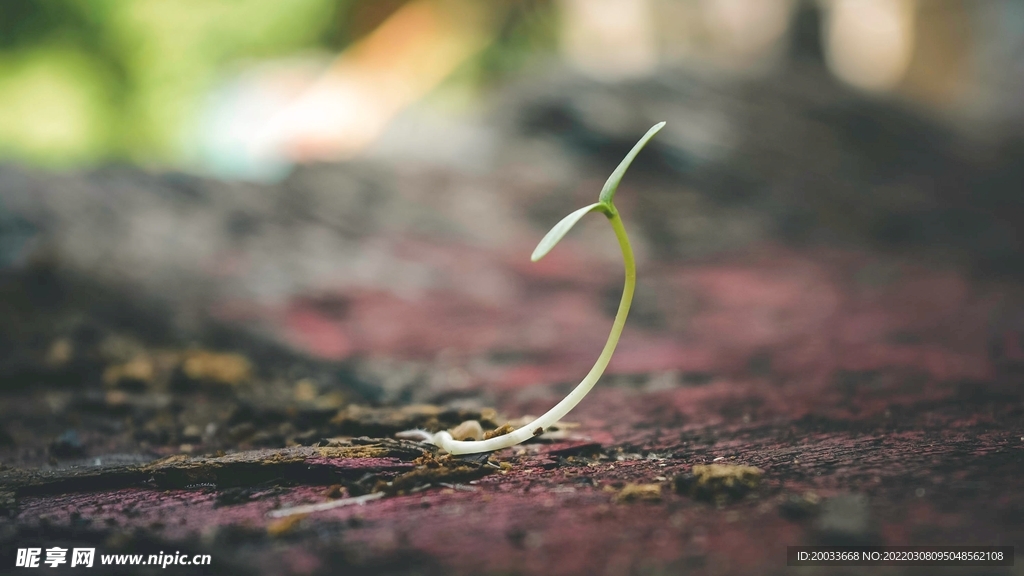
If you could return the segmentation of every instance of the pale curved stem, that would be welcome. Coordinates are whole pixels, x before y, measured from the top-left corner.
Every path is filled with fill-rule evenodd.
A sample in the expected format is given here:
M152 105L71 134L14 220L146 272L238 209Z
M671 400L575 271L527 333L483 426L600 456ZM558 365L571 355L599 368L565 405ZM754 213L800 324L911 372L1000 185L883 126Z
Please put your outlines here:
M572 410L587 394L594 386L605 371L619 340L628 314L635 289L636 276L634 255L627 235L617 210L609 202L607 215L618 239L622 252L625 271L625 283L620 302L608 339L598 359L589 372L573 391L550 410L529 424L504 435L481 441L455 441L446 430L433 435L433 444L454 455L487 452L510 447L532 438L556 423Z

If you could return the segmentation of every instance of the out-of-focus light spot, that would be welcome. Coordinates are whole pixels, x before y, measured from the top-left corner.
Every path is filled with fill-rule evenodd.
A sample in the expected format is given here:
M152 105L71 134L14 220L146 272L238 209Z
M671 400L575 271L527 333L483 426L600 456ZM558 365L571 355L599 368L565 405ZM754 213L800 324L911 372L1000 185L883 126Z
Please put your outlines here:
M369 35L340 54L330 64L311 74L309 62L295 60L257 67L214 92L209 99L199 133L203 163L217 175L256 180L274 180L284 176L295 162L342 160L363 154L378 140L399 113L437 87L450 74L491 40L485 12L474 0L416 0L401 7Z
M825 54L830 69L841 79L854 86L865 90L884 91L892 89L904 78L913 53L915 26L915 0L832 0L826 4L825 33Z
M366 38L344 52L327 72L294 101L272 117L249 144L252 155L260 156L278 153L293 160L334 160L353 156L361 152L377 138L400 111L426 94L490 40L481 21L482 15L472 2L443 3L432 0L417 0L402 7Z
M213 91L207 99L199 120L197 148L203 167L217 176L260 181L275 181L285 177L290 170L290 161L278 152L268 148L262 154L251 150L250 146L273 116L288 105L312 84L325 67L325 62L291 60L262 64L230 79Z
M80 159L89 155L98 141L105 137L104 124L106 113L100 79L87 60L72 53L55 51L36 53L25 58L0 60L0 150L6 149L31 159L50 163Z
M786 31L794 4L789 0L704 0L705 21L708 30L724 59L733 60L732 64L743 66L752 64L773 51Z
M648 75L658 65L658 58L651 0L562 0L561 5L562 19L561 50L568 63L582 72L597 78L611 80Z

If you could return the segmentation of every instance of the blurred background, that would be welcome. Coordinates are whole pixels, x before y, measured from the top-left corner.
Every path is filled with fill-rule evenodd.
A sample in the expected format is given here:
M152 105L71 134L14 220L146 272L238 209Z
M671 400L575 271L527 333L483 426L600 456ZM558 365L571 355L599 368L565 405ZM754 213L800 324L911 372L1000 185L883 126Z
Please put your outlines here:
M900 0L834 1L767 0L639 1L500 1L482 7L470 2L421 2L344 0L171 2L156 0L103 0L85 5L57 0L30 0L6 5L0 15L0 92L4 114L0 134L4 158L35 165L65 168L115 162L247 178L269 177L280 164L363 157L384 142L419 149L393 122L412 107L420 107L420 130L436 143L466 131L479 112L498 113L488 102L510 82L555 68L607 84L664 77L667 70L699 70L715 76L772 77L798 59L818 52L830 76L869 99L892 101L979 133L1014 131L1020 122L1022 9L1013 1Z
M371 403L446 402L537 411L559 397L556 389L584 372L602 343L621 287L615 243L602 221L587 221L546 260L531 266L526 258L539 237L564 214L591 201L612 168L645 130L662 119L669 125L638 158L617 195L639 254L641 283L634 315L611 369L613 376L668 387L774 380L794 394L868 384L847 375L900 369L928 382L994 379L1021 369L1024 191L1024 5L1014 0L503 0L485 3L466 0L94 0L28 0L0 3L0 314L0 374L11 391L43 384L62 391L96 388L108 402L126 402L123 392L171 390L197 348L226 354L228 382L261 382L289 401L339 403L337 391ZM174 415L159 442L177 445L192 422ZM10 424L12 438L42 434L40 420ZM714 419L752 418L758 414L721 408ZM782 407L762 400L764 415ZM151 438L130 428L124 438Z

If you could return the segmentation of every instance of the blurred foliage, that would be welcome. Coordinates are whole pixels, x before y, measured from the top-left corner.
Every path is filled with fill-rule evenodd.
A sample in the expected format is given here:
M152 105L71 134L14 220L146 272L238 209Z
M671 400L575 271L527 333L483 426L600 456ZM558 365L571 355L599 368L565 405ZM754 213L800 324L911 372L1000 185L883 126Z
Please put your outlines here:
M171 158L176 155L183 124L193 117L201 95L225 65L243 58L267 58L323 45L332 33L340 5L336 0L96 0L85 2L66 0L20 0L0 3L0 125L0 153L35 162L66 164L106 157L138 160Z
M235 66L254 61L316 51L338 51L372 29L403 3L397 0L105 0L19 0L0 3L0 156L52 166L107 160L165 163L182 158L187 135L210 88ZM531 15L548 2L512 1L498 4L510 17L502 19L495 47L486 51L461 77L471 81L486 80L519 64L522 54L535 48L532 34L523 30L529 28L551 29L543 20L538 26Z
M527 66L536 55L555 52L557 42L558 26L557 14L548 0L513 0L499 6L502 10L497 19L494 41L486 48L466 67L473 82L486 85Z

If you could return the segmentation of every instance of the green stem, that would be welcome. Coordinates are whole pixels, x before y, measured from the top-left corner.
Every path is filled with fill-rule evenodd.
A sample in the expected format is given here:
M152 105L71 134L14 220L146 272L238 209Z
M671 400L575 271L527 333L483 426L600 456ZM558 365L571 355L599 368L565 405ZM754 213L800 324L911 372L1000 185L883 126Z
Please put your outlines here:
M609 201L601 206L603 212L608 217L617 237L622 253L625 271L625 283L620 302L608 339L601 353L593 367L573 391L549 411L529 424L508 434L482 441L455 441L448 432L442 431L434 435L434 443L451 454L466 454L493 451L513 446L531 438L559 421L575 407L595 385L604 372L611 359L620 338L631 304L635 289L636 275L634 255L622 221L615 206Z

